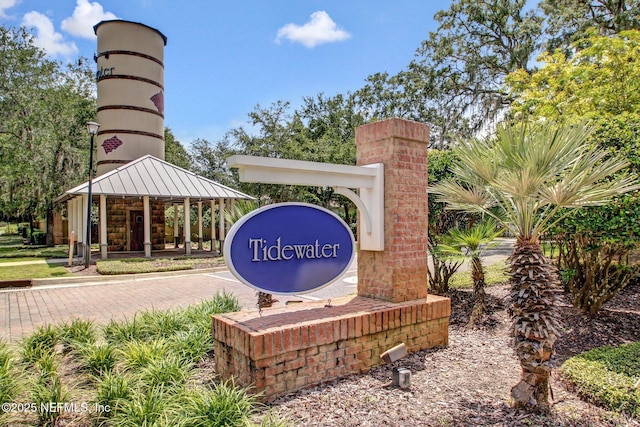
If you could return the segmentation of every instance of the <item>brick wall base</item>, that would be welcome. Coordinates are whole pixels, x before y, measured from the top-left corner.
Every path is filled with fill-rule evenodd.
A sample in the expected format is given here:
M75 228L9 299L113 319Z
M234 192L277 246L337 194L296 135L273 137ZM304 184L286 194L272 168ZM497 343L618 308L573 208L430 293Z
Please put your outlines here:
M268 401L280 395L326 381L365 371L382 362L380 354L400 343L405 343L410 352L448 344L448 328L450 312L450 299L429 294L426 299L395 303L357 296L350 296L331 300L331 306L326 306L327 301L307 302L298 305L263 310L262 315L255 311L246 311L214 316L212 322L212 333L214 340L216 372L223 378L234 377L237 385L254 387L256 392L260 392L262 400Z

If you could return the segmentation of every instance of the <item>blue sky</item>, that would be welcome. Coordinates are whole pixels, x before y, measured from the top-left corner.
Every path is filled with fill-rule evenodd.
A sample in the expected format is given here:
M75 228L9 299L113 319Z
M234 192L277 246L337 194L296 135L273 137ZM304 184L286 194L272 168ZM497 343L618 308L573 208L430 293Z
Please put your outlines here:
M31 28L37 42L53 58L67 63L81 56L92 58L97 48L92 26L103 19L120 19L143 23L159 30L169 39L165 51L165 124L186 147L197 137L217 141L227 130L241 125L247 127L247 115L257 103L265 107L279 100L291 102L294 108L300 105L303 97L323 93L328 96L357 90L365 84L366 77L377 72L395 73L406 67L420 44L435 27L433 16L438 9L448 8L448 1L406 0L237 0L230 1L159 0L0 0L0 22L12 27L23 26Z

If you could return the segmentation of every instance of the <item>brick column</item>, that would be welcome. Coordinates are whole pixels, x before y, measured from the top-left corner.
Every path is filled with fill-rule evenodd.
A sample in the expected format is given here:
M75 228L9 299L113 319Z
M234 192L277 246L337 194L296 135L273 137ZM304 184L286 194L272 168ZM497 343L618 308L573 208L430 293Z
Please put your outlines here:
M428 125L396 118L356 127L357 165L384 163L384 223L385 227L384 244L384 251L370 251L358 250L358 295L393 302L399 302L427 298L428 271L427 258L428 242L428 211L427 190L428 178L427 147L430 129Z

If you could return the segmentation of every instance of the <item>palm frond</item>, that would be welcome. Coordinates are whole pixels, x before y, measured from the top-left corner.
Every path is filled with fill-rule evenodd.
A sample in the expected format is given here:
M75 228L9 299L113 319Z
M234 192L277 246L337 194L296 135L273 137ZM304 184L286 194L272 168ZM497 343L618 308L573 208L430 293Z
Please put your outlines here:
M585 125L565 125L559 127L518 123L499 126L495 137L460 144L455 148L457 156L460 160L452 169L455 178L435 184L429 191L437 196L437 201L449 204L447 208L487 214L518 236L526 240L535 240L557 221L559 209L565 207L570 208L606 204L613 196L640 189L637 179L621 172L629 165L627 161L608 152L590 147L586 140L592 133L592 129Z

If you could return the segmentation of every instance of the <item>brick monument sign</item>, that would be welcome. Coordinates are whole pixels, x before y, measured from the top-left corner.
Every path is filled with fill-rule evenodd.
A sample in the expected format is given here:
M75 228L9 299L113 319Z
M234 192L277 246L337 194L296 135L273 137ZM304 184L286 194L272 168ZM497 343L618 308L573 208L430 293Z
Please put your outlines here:
M365 371L382 362L380 354L400 343L405 343L409 352L448 344L450 299L427 294L427 244L428 240L427 167L427 146L430 130L427 125L400 119L389 119L356 128L357 164L361 165L384 164L384 251L358 250L358 294L325 301L311 302L263 310L261 315L256 311L245 311L214 316L212 322L216 371L222 378L234 377L236 385L253 386L265 400L318 383Z

